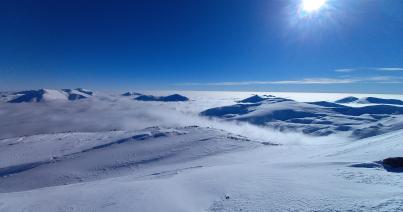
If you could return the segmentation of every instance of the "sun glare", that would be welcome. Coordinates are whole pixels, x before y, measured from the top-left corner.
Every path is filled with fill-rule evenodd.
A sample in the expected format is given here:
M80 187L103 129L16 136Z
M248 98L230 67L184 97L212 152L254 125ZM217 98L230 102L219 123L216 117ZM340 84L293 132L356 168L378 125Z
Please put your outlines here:
M313 12L318 10L325 4L326 0L302 0L302 9L307 12Z

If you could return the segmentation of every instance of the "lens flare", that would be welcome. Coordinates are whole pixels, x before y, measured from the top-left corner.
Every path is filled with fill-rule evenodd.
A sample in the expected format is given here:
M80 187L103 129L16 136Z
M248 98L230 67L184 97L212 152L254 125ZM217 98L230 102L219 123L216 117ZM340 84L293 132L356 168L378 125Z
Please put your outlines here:
M326 0L302 0L302 9L306 12L313 12L319 10L326 2Z

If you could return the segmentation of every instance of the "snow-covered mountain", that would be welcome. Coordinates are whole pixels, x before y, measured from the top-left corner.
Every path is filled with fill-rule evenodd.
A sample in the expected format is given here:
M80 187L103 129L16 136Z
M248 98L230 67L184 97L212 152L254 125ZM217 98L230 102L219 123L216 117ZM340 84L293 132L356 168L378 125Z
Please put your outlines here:
M126 92L120 95L124 96L128 96L126 97L134 96L138 96L142 95L142 94L135 92Z
M373 104L351 106L347 103L340 104L333 102L346 94L317 94L263 93L253 96L249 93L211 92L177 92L193 100L182 102L163 102L133 101L133 97L105 94L98 91L96 95L84 90L59 90L65 97L61 102L48 97L53 92L47 92L41 98L49 99L46 104L10 104L5 102L21 95L10 92L1 92L0 117L0 211L140 211L144 212L175 211L403 211L403 178L401 165L403 128L401 106ZM69 94L94 96L86 101L68 101ZM173 93L167 91L151 93L158 97ZM396 95L391 98L403 99Z
M70 101L82 99L90 97L93 95L92 91L87 90L80 88L75 89L66 89L58 90L48 89L28 90L24 91L14 92L3 93L3 99L10 103L35 102L44 102L59 101L63 101L70 100Z
M174 95L162 96L145 95L141 95L135 98L135 100L142 101L154 101L169 102L173 102L186 101L190 100L186 97L178 94L172 94Z
M92 96L93 94L93 92L89 90L87 90L80 88L76 88L78 89L62 89L62 90L66 95L68 99L69 100L73 101L74 100L84 99Z
M351 96L350 97L346 97L335 101L335 103L343 104L347 103L351 103L356 102L360 99L359 98Z
M334 102L336 103L345 104L349 103L368 104L380 104L399 105L403 105L403 101L402 100L394 99L389 99L373 97L367 97L359 98L351 96L352 97L345 97Z
M66 100L66 95L62 91L47 89L40 89L38 90L32 90L22 91L14 93L15 97L11 100L7 102L11 103L34 102L41 102L59 100Z
M387 105L375 105L360 107L352 107L324 101L303 103L284 98L269 96L264 97L252 96L252 97L239 101L239 103L234 105L212 108L201 112L202 116L215 117L227 120L243 121L258 125L268 126L283 131L299 131L307 134L323 136L337 133L348 134L353 137L360 138L368 137L403 128L403 107Z

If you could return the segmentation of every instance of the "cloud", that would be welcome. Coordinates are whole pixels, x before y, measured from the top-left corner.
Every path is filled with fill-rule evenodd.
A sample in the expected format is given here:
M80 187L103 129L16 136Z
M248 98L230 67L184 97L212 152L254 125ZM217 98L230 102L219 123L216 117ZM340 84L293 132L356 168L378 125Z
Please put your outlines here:
M215 86L227 86L244 85L248 85L265 84L270 84L270 81L241 81L237 82L212 82L202 83L194 82L180 83L176 85L187 86L196 86L200 85Z
M285 144L297 144L308 141L313 142L324 141L334 137L314 137L308 136L298 133L282 132L266 127L261 127L246 123L231 121L226 121L199 116L199 112L208 108L220 106L228 104L227 100L223 100L219 98L214 99L214 95L208 98L200 98L195 101L172 103L148 102L133 101L132 99L109 97L95 97L78 101L38 103L28 103L12 104L8 103L0 104L0 139L30 135L51 133L68 132L95 132L117 130L133 131L155 126L171 128L172 127L181 127L195 125L203 127L210 127L225 130L231 133L245 135L250 138L262 141L268 141Z
M375 77L371 77L365 78L364 82L367 81L367 82L380 83L403 83L403 77L393 76L373 76Z
M343 73L348 73L360 71L379 71L390 72L394 72L403 71L403 68L401 67L365 67L367 68L363 67L365 68L351 68L337 69L333 70L336 72Z
M349 68L345 68L347 69L336 69L333 71L343 73L348 73L356 71L358 69Z
M372 77L359 77L351 78L353 77L335 78L308 78L297 80L268 81L249 81L227 82L218 82L196 83L182 83L176 85L185 86L232 86L255 85L277 85L275 84L282 85L303 85L326 84L342 84L365 83L403 83L403 77L389 76L374 76Z
M326 78L309 78L305 79L299 80L279 81L274 81L269 84L347 84L357 82L357 80L355 79L348 79Z
M403 71L403 68L395 67L393 68L379 68L376 70L383 71Z
M355 81L351 79L342 79L322 78L305 78L307 79L298 80L294 80L272 81L249 81L227 82L219 82L195 83L189 82L191 83L181 83L177 85L186 86L199 86L197 85L206 86L229 86L250 85L259 85L280 84L339 84L352 83Z
M295 80L264 81L235 81L213 82L207 82L203 83L197 82L191 82L179 83L175 85L182 86L234 86L257 85L274 85L278 84L291 85L301 85L324 84L341 84L364 83L403 83L403 77L393 76L383 76L365 77L361 77L341 76L337 78L307 78ZM363 68L351 68L335 69L334 72L344 73L348 73L364 71L387 72L398 72L403 71L403 67L365 67Z

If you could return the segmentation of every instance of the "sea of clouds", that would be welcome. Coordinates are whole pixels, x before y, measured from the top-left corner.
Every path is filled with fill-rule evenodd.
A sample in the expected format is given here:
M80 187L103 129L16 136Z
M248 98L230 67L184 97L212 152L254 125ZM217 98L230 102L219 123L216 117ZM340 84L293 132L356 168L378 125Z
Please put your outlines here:
M340 138L334 136L322 137L313 137L291 132L286 133L277 131L266 127L261 127L245 123L223 121L215 119L210 119L200 116L199 112L208 108L227 104L232 101L240 98L225 98L213 96L187 102L166 103L164 102L146 102L136 101L131 98L127 98L111 95L102 95L97 97L76 101L67 101L40 103L22 103L18 104L4 103L0 103L0 139L40 134L67 132L95 132L116 130L133 131L155 126L171 128L195 125L203 127L210 127L220 129L261 141L285 144L316 143L323 142L329 142L329 140L340 140Z

